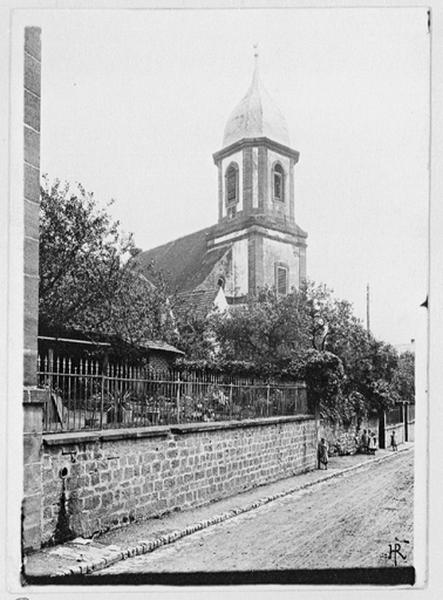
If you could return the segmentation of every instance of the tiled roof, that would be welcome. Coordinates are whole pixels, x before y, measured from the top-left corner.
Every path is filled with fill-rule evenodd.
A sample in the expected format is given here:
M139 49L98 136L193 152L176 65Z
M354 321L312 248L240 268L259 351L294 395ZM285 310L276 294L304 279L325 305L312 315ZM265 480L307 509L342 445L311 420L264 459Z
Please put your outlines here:
M205 280L215 265L226 252L226 247L207 251L207 235L213 228L209 227L152 249L139 253L134 259L134 266L149 278L148 268L152 265L154 270L161 271L166 280L174 291L181 292L193 290Z
M199 318L205 318L214 308L214 302L219 291L217 287L216 289L200 289L178 294L178 300L177 304L174 308L174 313L178 316L182 316L186 314L192 314Z

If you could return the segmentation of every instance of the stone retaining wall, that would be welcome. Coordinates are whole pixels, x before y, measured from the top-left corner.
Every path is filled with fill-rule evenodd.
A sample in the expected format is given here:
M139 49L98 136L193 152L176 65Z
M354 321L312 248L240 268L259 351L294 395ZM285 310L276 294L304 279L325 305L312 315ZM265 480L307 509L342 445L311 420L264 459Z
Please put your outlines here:
M42 520L42 544L50 543L64 535L88 536L130 522L156 516L169 511L185 509L235 494L253 487L314 468L316 463L317 432L315 418L303 416L264 418L246 422L229 422L98 432L44 435L41 468L43 487L41 514Z

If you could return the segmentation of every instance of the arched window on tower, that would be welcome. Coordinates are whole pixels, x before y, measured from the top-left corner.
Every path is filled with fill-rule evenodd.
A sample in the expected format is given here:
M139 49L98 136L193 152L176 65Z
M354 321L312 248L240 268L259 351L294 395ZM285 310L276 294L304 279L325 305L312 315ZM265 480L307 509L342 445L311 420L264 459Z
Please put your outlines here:
M273 167L272 177L273 181L273 195L274 199L279 201L284 202L285 198L284 196L285 182L285 173L283 167L278 161Z
M275 287L278 295L286 295L288 292L289 276L288 278L289 272L288 268L285 264L277 263L275 266Z
M225 173L225 198L227 209L227 214L232 218L236 213L236 209L235 205L239 200L239 169L237 163L231 162L227 169Z

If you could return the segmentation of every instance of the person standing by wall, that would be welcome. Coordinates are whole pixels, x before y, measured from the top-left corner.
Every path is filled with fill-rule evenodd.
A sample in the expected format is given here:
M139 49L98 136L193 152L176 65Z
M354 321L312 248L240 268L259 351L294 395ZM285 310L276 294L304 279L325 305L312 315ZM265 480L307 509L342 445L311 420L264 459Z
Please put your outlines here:
M374 455L377 449L377 441L376 436L374 432L369 431L369 439L368 450L369 454Z
M318 469L321 469L321 465L324 465L325 469L327 469L328 461L328 445L325 439L326 438L321 438L321 439L318 446Z
M363 433L361 439L361 446L360 446L362 453L368 454L369 442L369 437L365 428L363 431Z

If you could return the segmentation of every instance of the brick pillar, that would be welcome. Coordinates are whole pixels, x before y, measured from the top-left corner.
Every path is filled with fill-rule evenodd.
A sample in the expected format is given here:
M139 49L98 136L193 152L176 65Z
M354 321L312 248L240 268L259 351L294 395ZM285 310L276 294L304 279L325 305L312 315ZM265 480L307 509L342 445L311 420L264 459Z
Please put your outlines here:
M28 27L25 30L25 49L24 58L25 64L24 87L24 213L25 227L24 250L24 298L25 302L24 321L24 386L35 386L37 382L36 370L37 358L38 303L39 227L40 175L40 83L41 67L40 28Z
M404 441L407 442L409 437L408 422L408 405L407 403L403 403L403 413L404 433Z
M26 26L24 44L24 383L23 409L24 413L24 495L22 507L22 544L25 551L41 547L41 500L42 490L40 460L41 453L43 406L46 396L45 390L37 389L37 346L38 324L39 248L40 159L40 96L41 74L41 55L40 28Z
M41 455L42 443L43 405L47 395L46 390L27 387L24 391L23 403L24 419L24 434L23 438L24 450L24 491L22 507L22 545L24 553L41 547L41 517L42 495Z
M379 415L379 446L382 450L386 448L386 413L385 411L381 411Z

